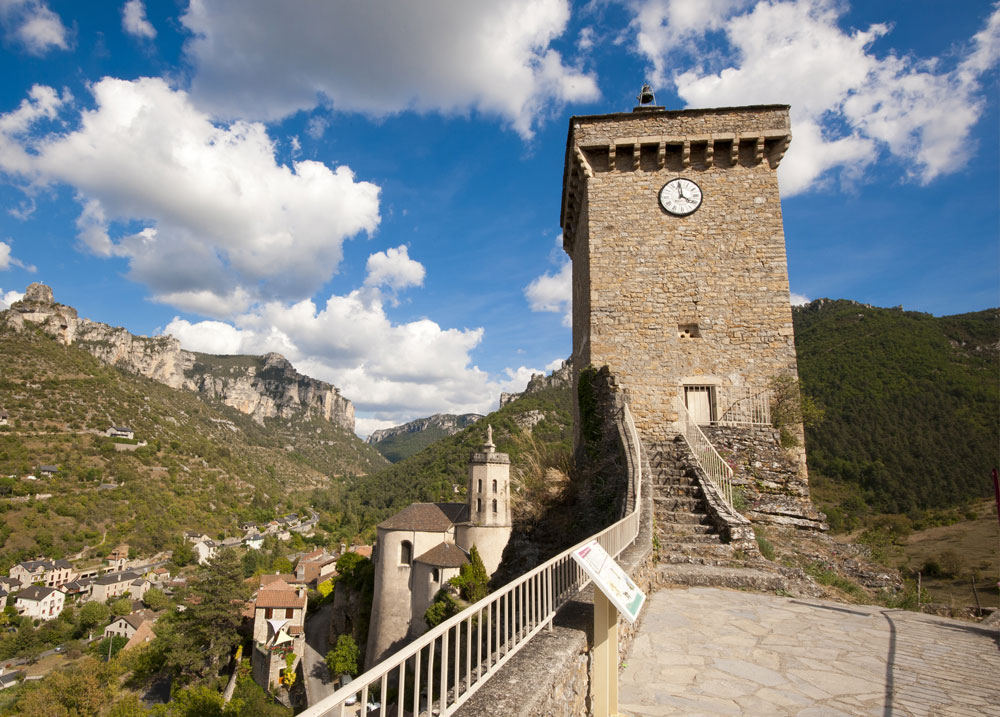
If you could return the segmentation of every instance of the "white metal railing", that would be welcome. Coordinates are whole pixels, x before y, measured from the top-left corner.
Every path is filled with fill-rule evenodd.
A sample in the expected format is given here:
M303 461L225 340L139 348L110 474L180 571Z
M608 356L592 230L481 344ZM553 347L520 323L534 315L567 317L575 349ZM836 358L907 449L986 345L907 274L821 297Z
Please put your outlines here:
M766 388L762 388L750 386L720 386L716 388L717 410L717 419L713 422L720 425L770 425L770 391Z
M641 478L641 459L629 473L630 490L636 497L631 511L617 522L519 577L426 633L318 703L301 713L299 717L327 717L366 716L369 710L380 717L434 715L446 716L452 714L543 628L551 631L555 613L589 583L590 579L571 557L573 551L595 539L615 558L636 539L639 531ZM625 436L638 457L640 448L639 438L628 409L625 405L621 418Z
M683 425L683 433L694 456L708 478L719 491L729 508L733 509L732 498L732 482L733 470L720 455L702 431L687 409L683 402L680 402L680 421Z

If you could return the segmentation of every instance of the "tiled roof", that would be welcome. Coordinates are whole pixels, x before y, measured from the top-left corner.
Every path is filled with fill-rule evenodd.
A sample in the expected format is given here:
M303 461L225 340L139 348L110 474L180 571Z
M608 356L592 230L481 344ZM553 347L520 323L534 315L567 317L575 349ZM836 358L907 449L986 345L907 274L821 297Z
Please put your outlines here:
M58 592L55 589L41 586L32 586L18 593L17 598L26 600L39 601L44 599L53 593Z
M418 557L414 561L437 567L459 567L469 561L466 555L459 547L451 543L441 543Z
M453 524L467 519L467 505L463 503L415 503L379 524L378 528L389 530L410 530L426 532L443 532L449 529Z
M124 572L107 574L96 579L94 584L104 585L117 584L117 583L134 581L140 577L138 574L130 571L126 571Z
M297 591L288 587L287 589L262 589L258 594L255 605L255 609L266 608L304 608L308 598L303 590L300 596Z

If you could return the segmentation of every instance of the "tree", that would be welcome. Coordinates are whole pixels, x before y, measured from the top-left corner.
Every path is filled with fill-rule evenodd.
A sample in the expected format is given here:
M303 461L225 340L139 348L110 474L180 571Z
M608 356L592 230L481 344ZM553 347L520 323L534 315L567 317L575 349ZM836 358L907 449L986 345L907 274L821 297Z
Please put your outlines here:
M174 545L172 551L171 563L177 568L192 564L196 561L196 556L192 546L186 541L182 539L177 541Z
M88 601L80 608L78 619L78 624L81 632L86 632L103 625L106 624L111 614L111 610L106 604L96 601Z
M161 589L157 588L150 588L143 597L143 601L148 608L154 611L158 612L166 608L170 603L169 599Z
M470 604L477 602L485 597L488 593L489 576L476 546L474 544L470 551L469 561L461 566L459 575L453 578L449 582L460 590L462 598Z
M168 635L167 665L184 677L204 677L241 641L237 629L242 621L242 612L249 596L249 586L244 582L239 558L231 549L221 551L200 568L191 589L191 595L186 610L172 615L165 631Z
M339 636L335 648L327 653L325 661L333 679L342 674L357 675L360 652L355 640L351 635L344 634Z
M110 610L113 615L119 617L129 615L132 610L132 605L130 600L126 597L122 597L115 600L110 604Z

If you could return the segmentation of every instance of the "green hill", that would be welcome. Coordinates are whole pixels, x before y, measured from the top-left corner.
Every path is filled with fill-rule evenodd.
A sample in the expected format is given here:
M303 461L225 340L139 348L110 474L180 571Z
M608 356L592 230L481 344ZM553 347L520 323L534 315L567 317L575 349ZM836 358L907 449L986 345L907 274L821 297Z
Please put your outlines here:
M429 417L415 420L403 425L376 431L366 441L390 461L394 463L416 454L433 443L473 424L483 416L477 414L436 414Z
M993 493L989 470L998 464L1000 395L1000 331L997 309L940 318L917 312L872 307L845 300L819 300L793 311L800 377L804 393L827 409L822 424L807 430L807 449L814 486L849 514L871 509L884 513L904 513L961 505Z
M10 425L0 428L0 510L5 514L0 534L0 570L19 560L41 554L56 557L73 555L87 545L109 546L124 539L140 554L166 547L186 529L233 535L240 521L271 519L284 511L305 509L314 493L339 494L342 481L380 469L387 461L353 434L323 419L267 419L263 426L234 409L105 365L81 349L65 346L40 332L11 333L0 331L0 405L10 413ZM134 428L136 441L147 445L124 451L102 433L112 424ZM57 465L56 477L40 477L39 465ZM36 494L52 496L43 500L28 497ZM39 480L24 480L34 474Z

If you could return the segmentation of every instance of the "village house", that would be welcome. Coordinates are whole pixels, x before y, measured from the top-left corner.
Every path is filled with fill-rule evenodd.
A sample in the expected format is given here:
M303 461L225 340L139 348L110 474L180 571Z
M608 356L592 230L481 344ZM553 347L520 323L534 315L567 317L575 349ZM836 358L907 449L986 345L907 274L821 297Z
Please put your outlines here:
M108 572L119 572L125 569L128 558L129 550L129 545L126 543L121 543L113 549L106 559Z
M42 620L50 620L59 616L63 609L66 596L60 591L52 588L40 586L32 586L20 592L17 596L15 607L19 615Z
M130 571L115 573L109 573L94 580L89 600L102 602L121 596L128 592L132 598L142 597L136 595L134 583L138 581L149 585L137 574Z
M295 570L296 578L308 585L313 585L336 573L336 566L337 558L327 554L325 550L318 550L300 557L296 565Z
M39 465L37 470L39 474L43 477L51 477L59 472L58 466L52 465Z
M264 536L257 534L253 535L250 535L245 538L243 542L247 549L260 550L263 546L264 540Z
M123 651L128 650L136 646L148 643L156 637L152 627L156 619L143 621L122 649Z
M105 433L108 437L117 437L131 440L134 439L134 431L130 428L122 426L110 426Z
M0 589L0 610L2 610L6 607L8 595L9 595L7 591L1 588Z
M8 593L12 593L20 590L23 584L21 580L17 578L0 576L0 587Z
M261 687L268 689L279 681L280 672L288 667L285 656L290 653L296 656L290 668L295 668L304 653L305 643L304 625L307 600L306 590L302 587L294 587L280 579L271 581L260 589L254 603L252 670L253 678Z
M62 585L59 589L66 594L67 598L73 598L77 600L88 600L92 591L93 578L79 578Z
M203 538L193 543L193 549L197 557L197 562L201 565L205 564L216 555L218 546L214 541L208 538Z
M37 583L49 587L58 587L73 580L76 576L71 564L65 560L36 560L32 561L25 561L14 566L9 571L9 576L18 580L24 585Z
M128 615L117 618L106 627L103 634L104 638L115 637L123 637L131 639L145 622L151 622L155 621L155 616L151 610L139 610Z
M151 582L159 584L168 581L170 578L170 573L167 568L160 566L147 573L147 577Z
M4 426L8 425L9 419L9 415L7 411L0 406L0 426Z

